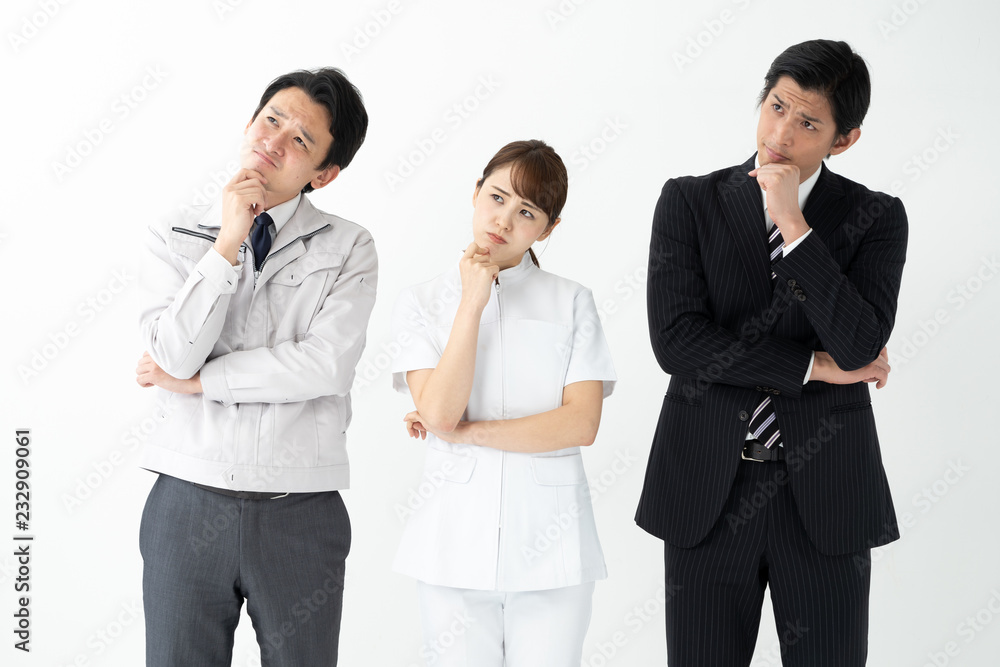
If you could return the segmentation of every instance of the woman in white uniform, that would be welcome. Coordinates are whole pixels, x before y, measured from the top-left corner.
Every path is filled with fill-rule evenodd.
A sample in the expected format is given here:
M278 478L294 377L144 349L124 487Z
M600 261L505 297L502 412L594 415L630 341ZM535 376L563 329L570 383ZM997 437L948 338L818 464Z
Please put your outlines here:
M393 313L394 337L404 348L393 365L395 388L411 393L417 410L404 417L410 436L427 438L426 476L436 491L408 520L393 569L417 578L424 638L422 654L428 665L483 667L580 667L583 640L590 621L594 581L607 577L579 448L595 441L604 397L611 393L616 376L591 292L577 283L540 270L530 245L549 236L558 224L569 181L560 156L540 140L509 143L490 161L474 189L473 239L457 265L439 277L401 292Z

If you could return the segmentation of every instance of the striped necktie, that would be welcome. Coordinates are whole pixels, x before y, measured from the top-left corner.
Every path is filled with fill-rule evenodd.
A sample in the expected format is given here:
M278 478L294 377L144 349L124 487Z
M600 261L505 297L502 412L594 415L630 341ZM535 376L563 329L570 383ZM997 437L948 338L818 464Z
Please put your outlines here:
M749 423L749 430L752 435L767 448L782 445L780 430L777 423L776 413L770 395L761 401L754 412ZM770 262L772 266L782 256L784 243L778 226L774 225L768 237ZM772 269L771 276L773 289L777 281L776 275Z

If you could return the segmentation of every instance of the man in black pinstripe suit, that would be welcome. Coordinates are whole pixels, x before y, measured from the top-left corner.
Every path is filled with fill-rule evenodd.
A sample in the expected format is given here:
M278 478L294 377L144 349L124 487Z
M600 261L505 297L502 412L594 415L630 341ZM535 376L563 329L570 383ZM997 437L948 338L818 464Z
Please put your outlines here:
M878 443L868 383L883 387L890 371L885 346L893 326L907 239L907 219L900 200L875 192L829 171L822 159L844 152L858 140L871 93L865 62L844 42L817 40L790 47L771 64L762 93L756 155L743 164L703 176L672 179L665 184L654 214L648 276L648 318L653 349L661 368L671 376L654 437L636 522L665 542L666 579L676 592L665 606L670 667L750 665L766 588L770 587L784 666L865 665L867 654L870 549L898 539L899 533Z

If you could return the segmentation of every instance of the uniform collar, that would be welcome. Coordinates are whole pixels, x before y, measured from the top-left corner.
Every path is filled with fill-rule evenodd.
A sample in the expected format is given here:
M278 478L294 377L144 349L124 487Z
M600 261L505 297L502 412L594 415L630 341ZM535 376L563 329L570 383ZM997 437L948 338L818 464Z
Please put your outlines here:
M285 223L291 218L297 208L302 196L301 192L289 200L266 210L274 222L276 233L280 232Z
M535 270L536 268L528 252L525 252L519 264L509 268L501 270L498 276L498 284L505 285L518 282L522 280Z

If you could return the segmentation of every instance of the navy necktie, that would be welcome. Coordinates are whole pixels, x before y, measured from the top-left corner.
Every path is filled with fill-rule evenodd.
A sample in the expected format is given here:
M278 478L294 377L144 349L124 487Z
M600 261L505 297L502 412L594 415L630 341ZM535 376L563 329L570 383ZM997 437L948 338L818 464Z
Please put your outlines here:
M776 412L770 397L766 397L759 404L750 420L749 429L756 439L761 442L768 448L782 445L780 430L778 426ZM771 266L782 257L784 244L780 231L775 224L769 234L768 245ZM772 287L776 285L777 279L776 274L771 271Z
M262 264L268 253L272 244L270 228L273 224L273 220L267 212L263 212L254 219L254 225L251 235L251 245L253 250L255 271L259 272Z

